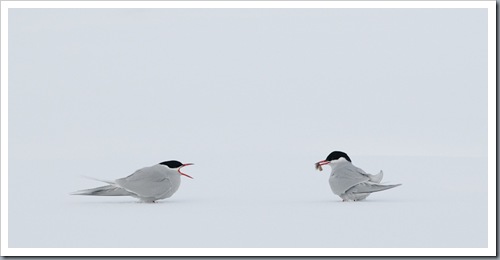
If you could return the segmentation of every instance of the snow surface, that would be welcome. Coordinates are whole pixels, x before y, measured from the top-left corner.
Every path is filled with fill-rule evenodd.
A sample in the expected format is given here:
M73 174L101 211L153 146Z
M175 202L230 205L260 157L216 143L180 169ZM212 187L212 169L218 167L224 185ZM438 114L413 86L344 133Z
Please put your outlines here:
M84 197L68 195L69 191L101 185L96 182L77 177L73 174L60 175L57 180L40 176L34 178L38 185L27 190L17 189L9 191L9 247L16 247L309 247L313 248L328 247L487 247L487 219L486 160L482 158L371 157L354 157L353 162L369 172L377 172L383 167L386 183L403 183L400 187L373 194L366 201L344 203L331 193L328 183L328 170L315 172L312 158L282 165L276 162L268 167L240 167L238 160L219 166L203 160L185 171L196 178L192 180L184 178L179 191L171 198L155 204L138 203L136 199L127 197ZM51 168L54 173L63 171L57 164L47 164L37 168ZM23 178L12 178L14 187L22 187ZM265 179L257 176L254 171L267 172ZM75 166L74 171L83 173L85 166L80 169ZM109 171L113 165L107 165ZM115 175L110 173L106 177Z

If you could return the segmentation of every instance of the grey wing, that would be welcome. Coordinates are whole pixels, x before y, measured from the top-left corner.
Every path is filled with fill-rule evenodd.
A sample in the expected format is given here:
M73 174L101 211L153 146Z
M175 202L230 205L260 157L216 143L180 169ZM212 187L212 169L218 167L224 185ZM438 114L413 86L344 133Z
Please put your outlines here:
M402 184L388 185L382 185L374 183L362 183L352 188L348 191L356 194L371 193L385 190L393 188L401 185Z
M371 182L380 183L383 177L383 171L381 171L377 174L374 175L366 173L365 171L360 168L357 167L351 164L351 165L353 169L352 170L361 174L368 177Z
M156 197L161 195L167 192L172 188L172 184L165 174L162 173L161 168L153 166L140 169L127 177L116 180L116 184L125 189L138 195L142 197Z
M330 179L330 183L331 187L335 194L339 195L345 193L347 190L356 185L370 180L370 178L357 169L360 169L350 164L344 167L337 169L333 172L333 176Z

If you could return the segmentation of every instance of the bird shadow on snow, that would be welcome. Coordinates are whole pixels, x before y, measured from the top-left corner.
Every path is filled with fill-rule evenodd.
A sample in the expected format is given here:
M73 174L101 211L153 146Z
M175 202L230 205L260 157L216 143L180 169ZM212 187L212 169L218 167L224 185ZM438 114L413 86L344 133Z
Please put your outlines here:
M330 198L332 199L306 199L302 199L294 200L285 200L267 201L267 204L281 204L285 205L298 204L309 204L313 205L324 204L332 204L336 205L351 204L387 204L410 203L415 201L406 199L405 200L392 198L390 199L370 199L358 201L347 201L345 202L340 199ZM75 202L78 204L105 204L128 205L169 205L176 204L174 205L190 204L194 204L213 203L221 201L206 199L201 199L185 198L183 199L176 199L160 200L153 203L141 202L141 201L132 199L128 200L80 200Z
M367 204L388 203L395 203L395 204L399 203L408 202L408 201L401 200L395 199L396 200L382 199L375 199L356 201L346 201L331 199L327 199L323 200L318 200L298 201L295 203L306 204Z
M194 203L198 201L194 200L190 200L185 199L181 200L165 200L159 201L152 203L143 202L136 200L125 201L125 200L114 201L108 200L102 201L80 201L77 203L84 204L118 204L122 205L126 204L131 205L152 205L165 204L163 205L172 204L173 204Z

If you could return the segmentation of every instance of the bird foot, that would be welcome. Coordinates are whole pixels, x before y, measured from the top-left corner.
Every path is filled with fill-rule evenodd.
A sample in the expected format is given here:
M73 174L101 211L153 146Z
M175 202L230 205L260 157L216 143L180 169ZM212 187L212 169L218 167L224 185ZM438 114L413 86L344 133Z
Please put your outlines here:
M138 203L158 203L155 201L147 201L139 200Z

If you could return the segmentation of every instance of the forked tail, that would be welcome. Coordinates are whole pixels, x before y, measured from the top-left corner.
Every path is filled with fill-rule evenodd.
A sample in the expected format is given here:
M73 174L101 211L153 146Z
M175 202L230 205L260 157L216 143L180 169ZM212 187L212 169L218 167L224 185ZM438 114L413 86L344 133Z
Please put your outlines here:
M369 175L370 181L377 183L380 183L383 178L383 171L381 170L378 174L374 175Z
M73 195L81 195L100 196L128 196L132 195L132 193L122 188L118 187L114 185L108 185L104 186L91 189L81 190L70 194Z

